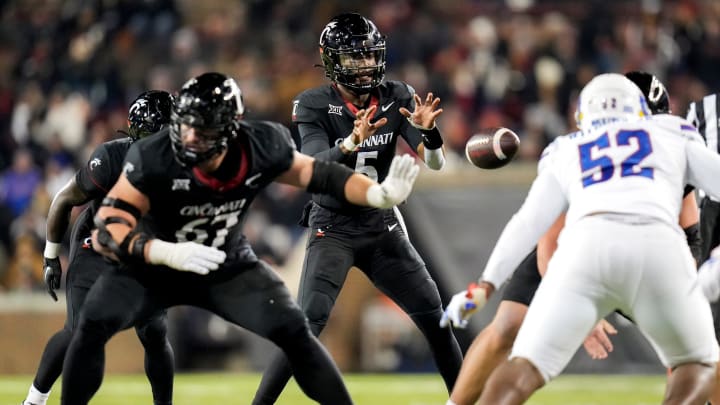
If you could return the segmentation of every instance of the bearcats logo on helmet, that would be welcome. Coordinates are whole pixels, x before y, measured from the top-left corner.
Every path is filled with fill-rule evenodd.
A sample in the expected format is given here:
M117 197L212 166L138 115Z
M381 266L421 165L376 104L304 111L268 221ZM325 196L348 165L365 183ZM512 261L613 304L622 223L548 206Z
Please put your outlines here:
M172 95L165 91L151 90L140 94L134 101L129 109L128 116L128 135L134 140L150 135L159 131L170 122L170 118L173 101Z

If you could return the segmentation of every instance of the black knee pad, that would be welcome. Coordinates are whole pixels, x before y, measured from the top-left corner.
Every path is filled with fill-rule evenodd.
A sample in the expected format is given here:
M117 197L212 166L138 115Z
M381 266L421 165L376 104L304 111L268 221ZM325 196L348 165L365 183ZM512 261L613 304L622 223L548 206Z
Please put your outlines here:
M412 287L405 296L401 305L405 307L408 315L412 316L414 314L426 314L438 311L442 312L442 305L437 286L433 280L428 278L424 280L421 284Z
M155 317L135 327L137 335L143 344L144 345L160 343L164 345L168 331L167 326L166 317Z
M305 295L302 304L303 310L311 325L320 325L324 326L327 322L331 311L334 305L334 300L328 295L322 292L316 291L311 291Z
M267 338L282 348L286 344L291 344L301 337L305 334L310 334L309 327L306 319L302 312L298 307L294 306L283 313L283 317L278 317L268 331Z
M79 334L81 338L96 341L108 341L113 336L121 330L116 324L118 323L107 320L97 320L84 318L80 318L78 329L74 332Z

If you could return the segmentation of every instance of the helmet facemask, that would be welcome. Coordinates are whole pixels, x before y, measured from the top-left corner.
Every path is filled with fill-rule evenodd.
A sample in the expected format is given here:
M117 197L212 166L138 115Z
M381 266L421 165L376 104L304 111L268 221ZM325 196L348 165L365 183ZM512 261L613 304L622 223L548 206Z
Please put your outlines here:
M175 152L176 158L183 166L195 166L216 156L223 152L228 146L228 140L237 136L235 126L231 129L226 127L212 128L206 128L194 126L192 115L179 116L173 112L173 119L170 125L170 136L173 149ZM200 140L192 145L183 144L183 135L188 133L194 129L194 136Z
M358 94L365 94L381 84L385 75L385 54L386 52L384 40L381 45L368 47L359 49L349 49L345 50L326 48L320 50L326 71L326 76L334 82L341 84Z

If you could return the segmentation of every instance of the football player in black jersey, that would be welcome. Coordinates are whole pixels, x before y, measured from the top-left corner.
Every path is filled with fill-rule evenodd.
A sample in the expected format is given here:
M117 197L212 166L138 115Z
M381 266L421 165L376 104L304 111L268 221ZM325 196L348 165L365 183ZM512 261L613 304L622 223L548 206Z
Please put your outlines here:
M438 108L440 100L430 93L422 100L408 84L397 81L383 81L385 73L385 39L372 21L358 14L348 13L334 17L325 27L320 36L320 54L326 75L332 83L304 91L293 102L293 121L297 124L302 143L302 152L324 161L338 162L375 180L386 178L400 136L432 169L438 170L444 165L443 142L434 121L443 111ZM302 222L312 230L307 248L298 300L309 320L313 334L320 335L350 269L353 265L365 273L374 285L400 306L410 317L428 341L436 364L449 392L455 382L462 360L462 353L452 331L437 326L443 311L440 294L423 261L409 240L399 210L366 208L345 202L333 196L315 194L306 209ZM265 372L253 404L271 404L275 402L291 376L291 371L284 357L279 353Z
M234 79L219 73L205 73L188 81L180 90L174 105L169 129L135 142L128 152L120 178L107 195L96 215L93 247L109 257L119 260L123 265L104 272L89 293L79 326L69 347L63 371L62 404L85 405L100 386L103 370L104 346L110 337L150 314L175 305L191 305L206 309L273 342L285 352L298 376L298 383L309 397L325 405L352 404L339 372L327 352L310 331L306 318L281 280L267 263L257 258L242 231L242 224L253 199L271 182L276 181L306 189L311 192L333 194L354 204L389 208L407 199L419 169L411 156L398 156L392 163L386 178L381 185L340 165L317 160L296 151L288 129L275 122L241 120L244 109L240 90Z
M536 248L519 266L505 288L501 302L493 319L474 340L466 353L462 368L448 405L466 405L475 404L480 396L487 380L494 369L508 356L531 301L540 283L549 261L557 245L557 238L564 225L564 215L562 215L541 239ZM654 75L644 72L630 72L625 75L641 88L647 99L652 114L666 114L670 112L668 94L664 86ZM699 264L700 242L697 205L692 187L688 186L685 191L679 222L685 231L688 243L695 258ZM582 345L593 359L602 359L607 357L608 351L612 351L612 343L607 335L616 333L614 327L605 320L601 320Z
M78 217L71 232L70 259L66 282L67 319L64 328L51 337L45 348L36 375L23 405L45 405L52 387L62 371L64 357L72 336L78 324L80 310L84 305L87 293L100 275L114 265L92 249L90 239L94 216L104 196L120 176L123 161L130 146L137 140L158 131L169 123L173 96L164 91L151 90L140 94L133 102L129 110L127 137L107 142L98 146L87 162L54 198L49 210L46 227L47 239L44 252L44 276L48 293L57 301L56 291L60 286L62 272L58 256L64 234L68 228L71 210L75 207L90 203ZM172 349L166 336L167 330L165 310L139 321L135 329L145 349L145 370L151 384L155 405L172 403L174 360Z

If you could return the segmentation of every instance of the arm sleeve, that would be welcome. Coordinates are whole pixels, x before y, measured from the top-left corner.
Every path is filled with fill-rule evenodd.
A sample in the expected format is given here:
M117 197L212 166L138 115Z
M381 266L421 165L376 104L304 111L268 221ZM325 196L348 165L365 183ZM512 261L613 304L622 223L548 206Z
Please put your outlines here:
M298 123L298 130L302 141L301 152L314 157L319 160L335 162L344 162L348 155L344 154L340 149L339 144L329 148L329 138L324 129L317 125L309 123Z
M720 177L720 155L714 153L705 147L699 142L691 141L687 143L686 150L688 166L687 178L687 182L701 189L714 198L720 200L720 183L718 180Z
M526 199L519 211L513 216L504 229L491 255L480 279L491 283L498 289L507 280L522 261L532 250L540 238L550 227L561 213L567 209L568 203L558 181L549 171L544 171L535 179Z

